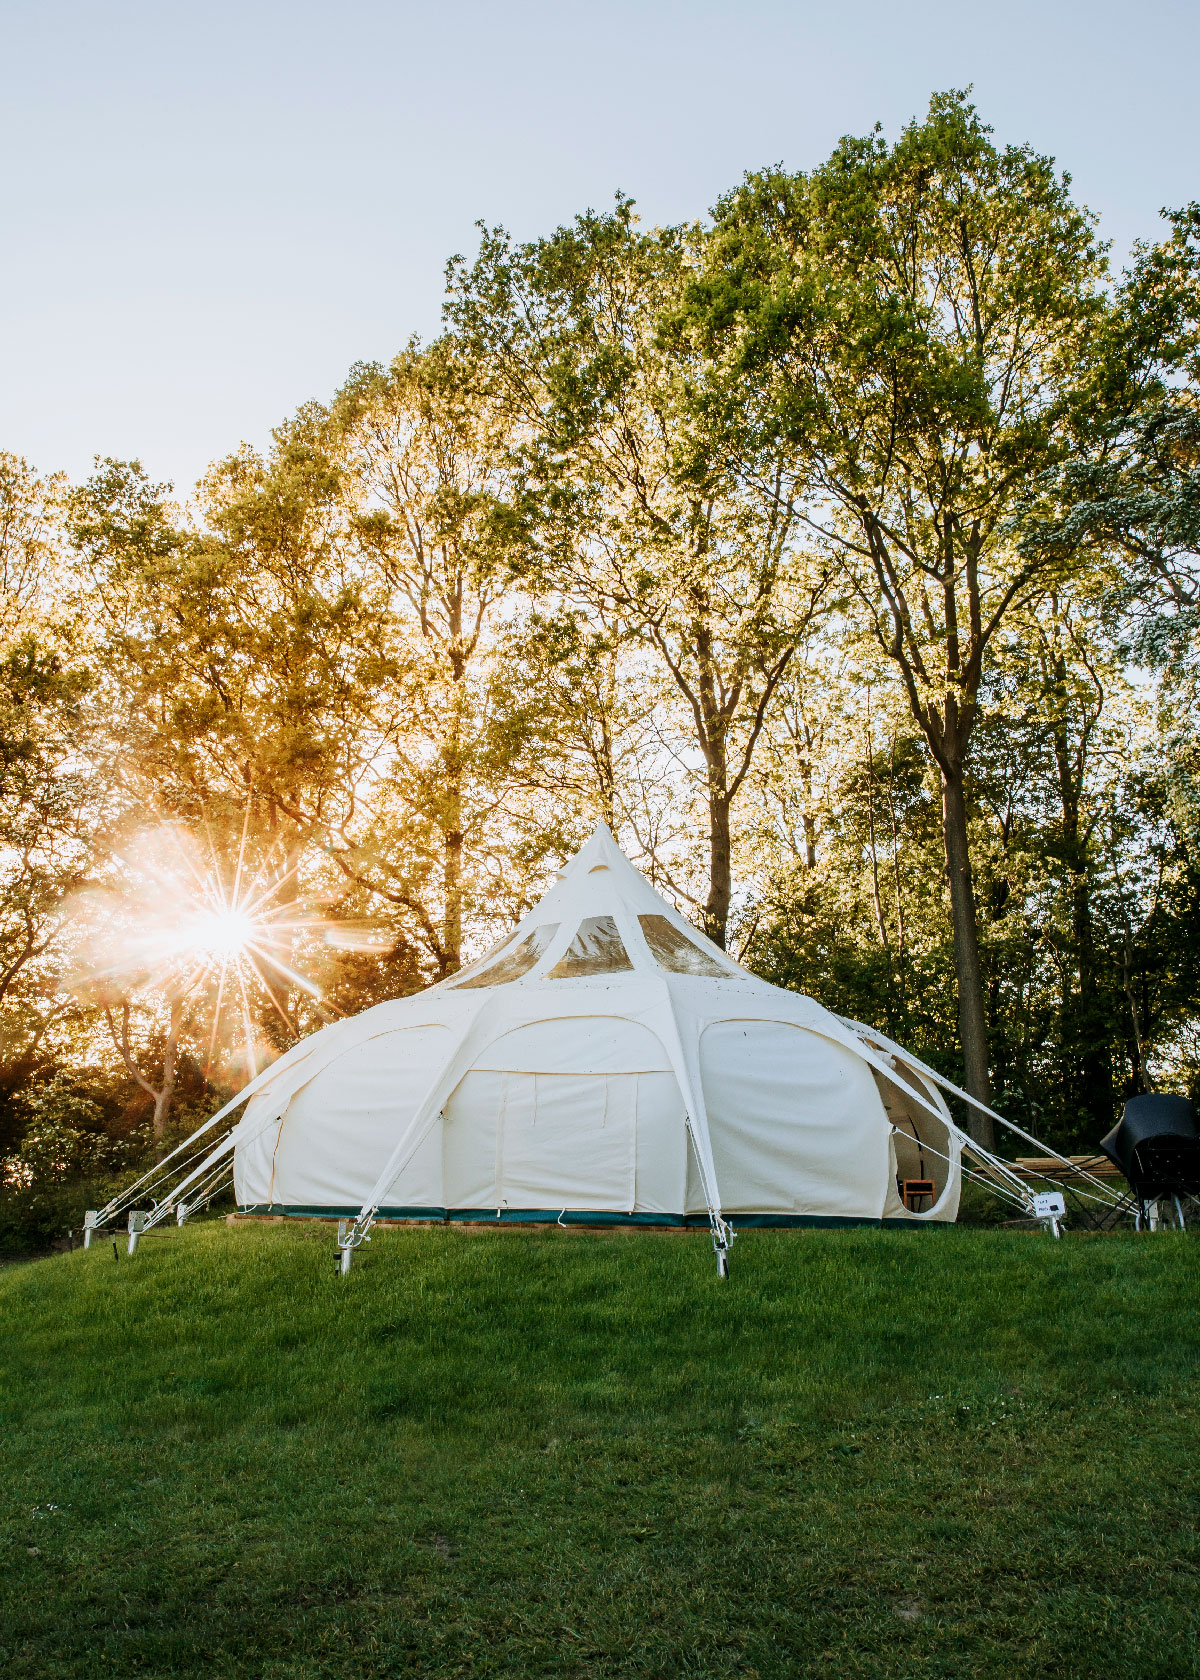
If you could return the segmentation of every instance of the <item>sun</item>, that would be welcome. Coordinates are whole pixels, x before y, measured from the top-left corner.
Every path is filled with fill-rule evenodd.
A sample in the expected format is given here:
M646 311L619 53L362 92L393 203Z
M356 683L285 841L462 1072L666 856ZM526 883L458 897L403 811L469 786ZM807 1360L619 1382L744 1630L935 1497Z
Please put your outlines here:
M128 1003L136 992L152 1003L155 993L188 1010L189 1030L199 1035L202 1016L210 1016L204 1078L240 1037L245 1064L252 1079L259 1073L259 1046L271 1049L261 1018L266 1007L296 1040L305 1029L296 994L305 993L323 1022L340 1013L323 995L322 988L296 965L296 943L325 926L322 916L301 906L295 884L297 866L269 848L253 869L246 858L252 805L248 799L235 857L225 867L206 828L207 847L180 822L164 821L133 831L112 855L122 871L110 890L80 901L86 921L76 982L87 1000L108 1010L114 998Z
M264 930L254 918L238 908L219 908L205 911L196 918L187 932L188 943L196 952L222 963L234 961L248 951L262 935Z

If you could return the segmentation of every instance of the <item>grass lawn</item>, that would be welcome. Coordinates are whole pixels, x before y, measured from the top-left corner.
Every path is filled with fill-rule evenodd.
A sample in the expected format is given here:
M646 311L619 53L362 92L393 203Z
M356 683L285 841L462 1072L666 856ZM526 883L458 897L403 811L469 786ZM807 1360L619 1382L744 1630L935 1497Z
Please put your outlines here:
M640 1232L382 1230L340 1283L330 1228L208 1224L150 1234L133 1263L103 1247L1 1272L0 1673L35 1680L104 1675L313 1677L444 1676L868 1677L1075 1676L1173 1680L1200 1674L1200 1546L1197 1542L1200 1242L1179 1234L1086 1238L972 1230L748 1232L735 1243L731 1280L718 1282L706 1238Z

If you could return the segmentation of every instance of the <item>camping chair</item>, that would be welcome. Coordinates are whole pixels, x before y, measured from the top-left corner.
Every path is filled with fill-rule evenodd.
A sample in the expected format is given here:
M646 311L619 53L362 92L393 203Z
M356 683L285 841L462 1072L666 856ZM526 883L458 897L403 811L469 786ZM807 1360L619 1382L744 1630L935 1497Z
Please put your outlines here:
M937 1192L935 1181L927 1178L902 1180L900 1185L901 1199L906 1209L911 1212L922 1212L920 1204L923 1199L928 1198L931 1207L936 1199Z

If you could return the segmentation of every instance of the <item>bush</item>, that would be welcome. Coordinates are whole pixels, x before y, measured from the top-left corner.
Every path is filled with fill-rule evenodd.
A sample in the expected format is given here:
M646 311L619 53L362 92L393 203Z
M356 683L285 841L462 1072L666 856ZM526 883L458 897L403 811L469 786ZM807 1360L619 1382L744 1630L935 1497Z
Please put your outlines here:
M0 1257L13 1258L42 1254L63 1240L68 1229L80 1228L85 1209L103 1205L128 1177L131 1169L146 1152L146 1139L139 1133L127 1138L114 1137L106 1128L106 1114L93 1097L68 1079L56 1074L38 1089L22 1093L24 1128L18 1148L0 1160Z
M102 1206L126 1183L126 1174L97 1180L15 1187L5 1184L0 1190L0 1259L23 1259L36 1257L64 1244L69 1230L81 1231L84 1212L89 1208Z

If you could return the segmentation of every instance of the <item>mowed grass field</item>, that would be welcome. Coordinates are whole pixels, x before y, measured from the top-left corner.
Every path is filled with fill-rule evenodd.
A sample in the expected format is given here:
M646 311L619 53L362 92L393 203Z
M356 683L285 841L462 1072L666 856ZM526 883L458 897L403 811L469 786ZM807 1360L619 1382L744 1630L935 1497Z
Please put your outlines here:
M706 1237L631 1232L383 1229L340 1282L330 1227L208 1224L151 1234L132 1263L102 1247L2 1272L0 1673L40 1680L102 1675L315 1677L470 1676L840 1677L1103 1676L1171 1680L1200 1673L1199 1242L1185 1235L1049 1238L969 1229L744 1233L735 1244L731 1280L719 1283Z

